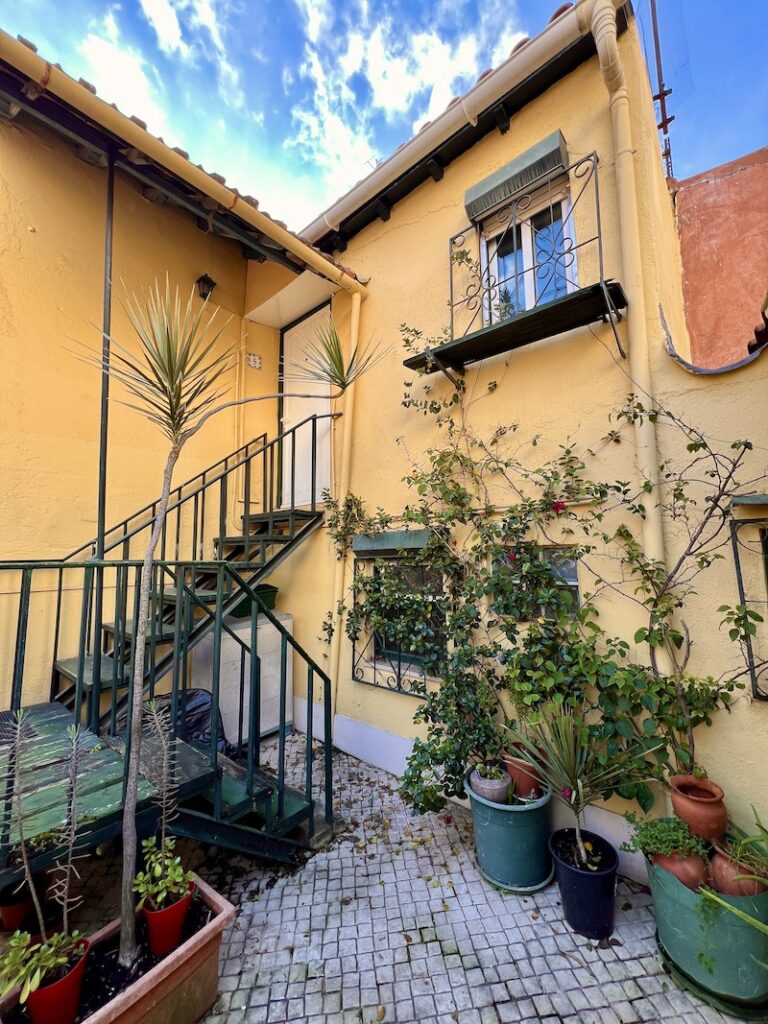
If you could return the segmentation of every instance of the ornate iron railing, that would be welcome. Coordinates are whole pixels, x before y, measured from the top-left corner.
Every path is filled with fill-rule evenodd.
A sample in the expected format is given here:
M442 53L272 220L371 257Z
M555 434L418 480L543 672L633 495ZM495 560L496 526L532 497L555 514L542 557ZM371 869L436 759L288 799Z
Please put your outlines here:
M243 806L265 792L265 773L273 780L274 799L265 803L268 813L265 831L279 834L280 823L298 813L287 806L287 734L292 715L286 699L290 667L305 669L307 706L306 747L302 778L291 777L291 786L301 791L307 802L296 819L312 834L315 804L321 809L327 824L333 821L331 678L309 655L280 620L264 604L248 580L260 566L244 564L157 561L152 568L152 594L159 594L162 579L174 586L169 629L151 619L145 662L146 698L164 698L170 706L174 738L189 740L186 706L192 692L200 689L192 662L193 650L206 637L211 644L210 675L202 688L210 694L210 720L204 742L198 735L193 746L208 767L205 781L211 810L202 815L182 808L183 828L205 819L226 825L231 812L222 802L222 758L242 765ZM142 570L141 561L90 561L80 562L0 562L0 618L6 642L0 654L6 679L11 678L8 710L45 705L46 699L56 697L56 687L48 684L55 658L53 622L66 622L73 693L69 703L72 722L85 725L123 753L126 766L130 743L126 722L133 685L133 652L135 636L130 617L135 621ZM265 621L279 635L278 677L272 681L279 696L276 763L270 758L269 772L261 761L262 733L260 714L263 680L259 633ZM113 654L102 661L103 677L91 679L92 593L101 577L111 613L115 617ZM230 672L235 671L238 681L235 731L225 735L221 704L222 644L229 644ZM316 738L324 743L322 783L318 786L314 770L314 749ZM247 602L247 618L238 626L229 616L236 604ZM314 712L318 695L322 701L322 737L316 737ZM201 571L206 575L205 591L198 586ZM96 843L102 834L94 829Z
M602 284L608 304L612 305L605 283L603 244L601 223L597 153L591 153L561 170L549 173L533 181L528 188L488 214L481 222L469 225L449 240L450 284L450 335L454 340L564 296L588 285Z

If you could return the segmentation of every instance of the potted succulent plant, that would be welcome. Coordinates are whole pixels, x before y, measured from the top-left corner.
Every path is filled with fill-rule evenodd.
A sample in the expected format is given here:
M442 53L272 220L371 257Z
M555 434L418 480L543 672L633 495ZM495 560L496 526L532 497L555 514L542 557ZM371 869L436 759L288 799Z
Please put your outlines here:
M607 840L583 828L583 817L586 807L609 796L617 787L645 781L647 777L642 760L629 750L610 751L606 742L593 734L583 713L557 705L544 706L530 725L530 736L520 736L529 757L554 795L574 812L575 828L559 829L550 836L549 843L561 896L565 920L578 933L595 940L607 938L613 932L616 873L618 866L618 853Z
M482 875L498 887L521 894L537 891L550 883L554 874L548 849L550 793L536 793L522 797L516 793L513 781L502 762L480 762L466 773L465 785L472 809L476 858Z
M707 858L707 848L700 838L692 834L687 824L679 819L640 819L629 811L624 817L634 829L633 837L621 846L624 851L642 853L656 865L670 872L689 889L696 890L707 880L709 869Z
M152 837L142 842L146 870L138 873L133 887L140 898L138 908L142 910L147 923L150 949L154 956L165 956L179 945L187 915L195 890L193 874L183 868L180 857L174 855L175 840L168 836L160 846L156 838Z
M151 953L156 956L165 956L179 945L195 889L192 873L184 869L180 857L175 855L175 841L168 833L169 825L176 813L176 801L178 790L178 778L176 766L176 744L171 725L170 708L153 700L147 703L145 710L147 761L147 774L154 786L159 809L158 834L143 841L142 845L145 867L135 878L134 890L139 896L138 909L143 912L147 924Z

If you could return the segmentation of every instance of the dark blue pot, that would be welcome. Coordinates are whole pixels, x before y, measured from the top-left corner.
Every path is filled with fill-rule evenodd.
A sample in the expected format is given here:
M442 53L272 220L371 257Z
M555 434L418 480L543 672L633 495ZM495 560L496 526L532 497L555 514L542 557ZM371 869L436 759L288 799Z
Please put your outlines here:
M593 871L574 867L560 858L556 851L558 839L575 837L575 829L560 829L549 838L549 846L555 866L565 920L577 933L594 940L606 938L612 934L614 925L616 877L618 865L618 854L614 847L600 836L582 829L582 838L592 843L593 849L602 853L601 870Z

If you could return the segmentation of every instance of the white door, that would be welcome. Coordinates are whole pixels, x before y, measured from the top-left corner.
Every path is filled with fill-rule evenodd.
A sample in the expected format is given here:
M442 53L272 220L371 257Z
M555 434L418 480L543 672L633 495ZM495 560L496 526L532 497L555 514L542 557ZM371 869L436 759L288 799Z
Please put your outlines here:
M330 323L330 304L299 322L283 333L283 376L282 433L314 415L327 417L317 420L314 441L311 421L283 439L281 465L281 507L308 505L321 500L322 491L331 487L331 419L326 415L331 412L330 387L319 382L294 379L299 367L305 365L307 345L318 341L317 331L327 329ZM313 492L312 450L314 444L316 451ZM310 394L311 398L290 397L295 393Z

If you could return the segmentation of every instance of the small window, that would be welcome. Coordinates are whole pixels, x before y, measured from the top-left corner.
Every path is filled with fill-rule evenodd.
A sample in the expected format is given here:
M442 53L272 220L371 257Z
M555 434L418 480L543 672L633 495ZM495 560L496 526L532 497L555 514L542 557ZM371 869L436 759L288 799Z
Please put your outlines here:
M428 646L433 649L425 656L425 651L416 644L411 645L399 624L399 609L393 607L389 615L392 622L391 631L384 628L374 634L373 657L412 664L421 664L428 659L434 659L434 650L444 650L446 642L445 633L445 616L442 606L442 578L432 567L415 565L396 559L389 559L374 566L374 573L396 571L402 584L410 589L413 596L418 597L420 605L425 596L432 599L427 621ZM405 601L411 596L406 594Z
M536 617L553 618L557 607L562 608L564 603L570 612L577 612L580 602L577 555L571 547L538 547L533 556L510 549L507 555L507 564L510 574L508 585L500 588L494 596L494 607L497 614L510 616L524 622ZM558 592L567 594L566 601L558 600ZM544 594L551 598L542 600Z
M556 547L540 548L540 558L549 565L555 584L570 595L569 607L574 612L579 609L580 599L578 571L578 559L573 549ZM542 607L542 615L546 616L552 612L552 608Z
M398 575L395 598L391 600L376 586L371 591L378 595L371 608L369 596L364 599L368 607L352 645L352 674L355 681L417 697L423 696L423 683L441 675L447 650L447 636L442 575L429 566L418 564L413 557L403 553L396 556L355 559L355 574L362 592L366 592L365 577L372 578L385 573Z
M577 288L575 247L567 185L564 181L558 186L548 187L542 195L527 195L485 219L481 227L482 246L481 267L485 282L484 322L489 325L564 296Z

